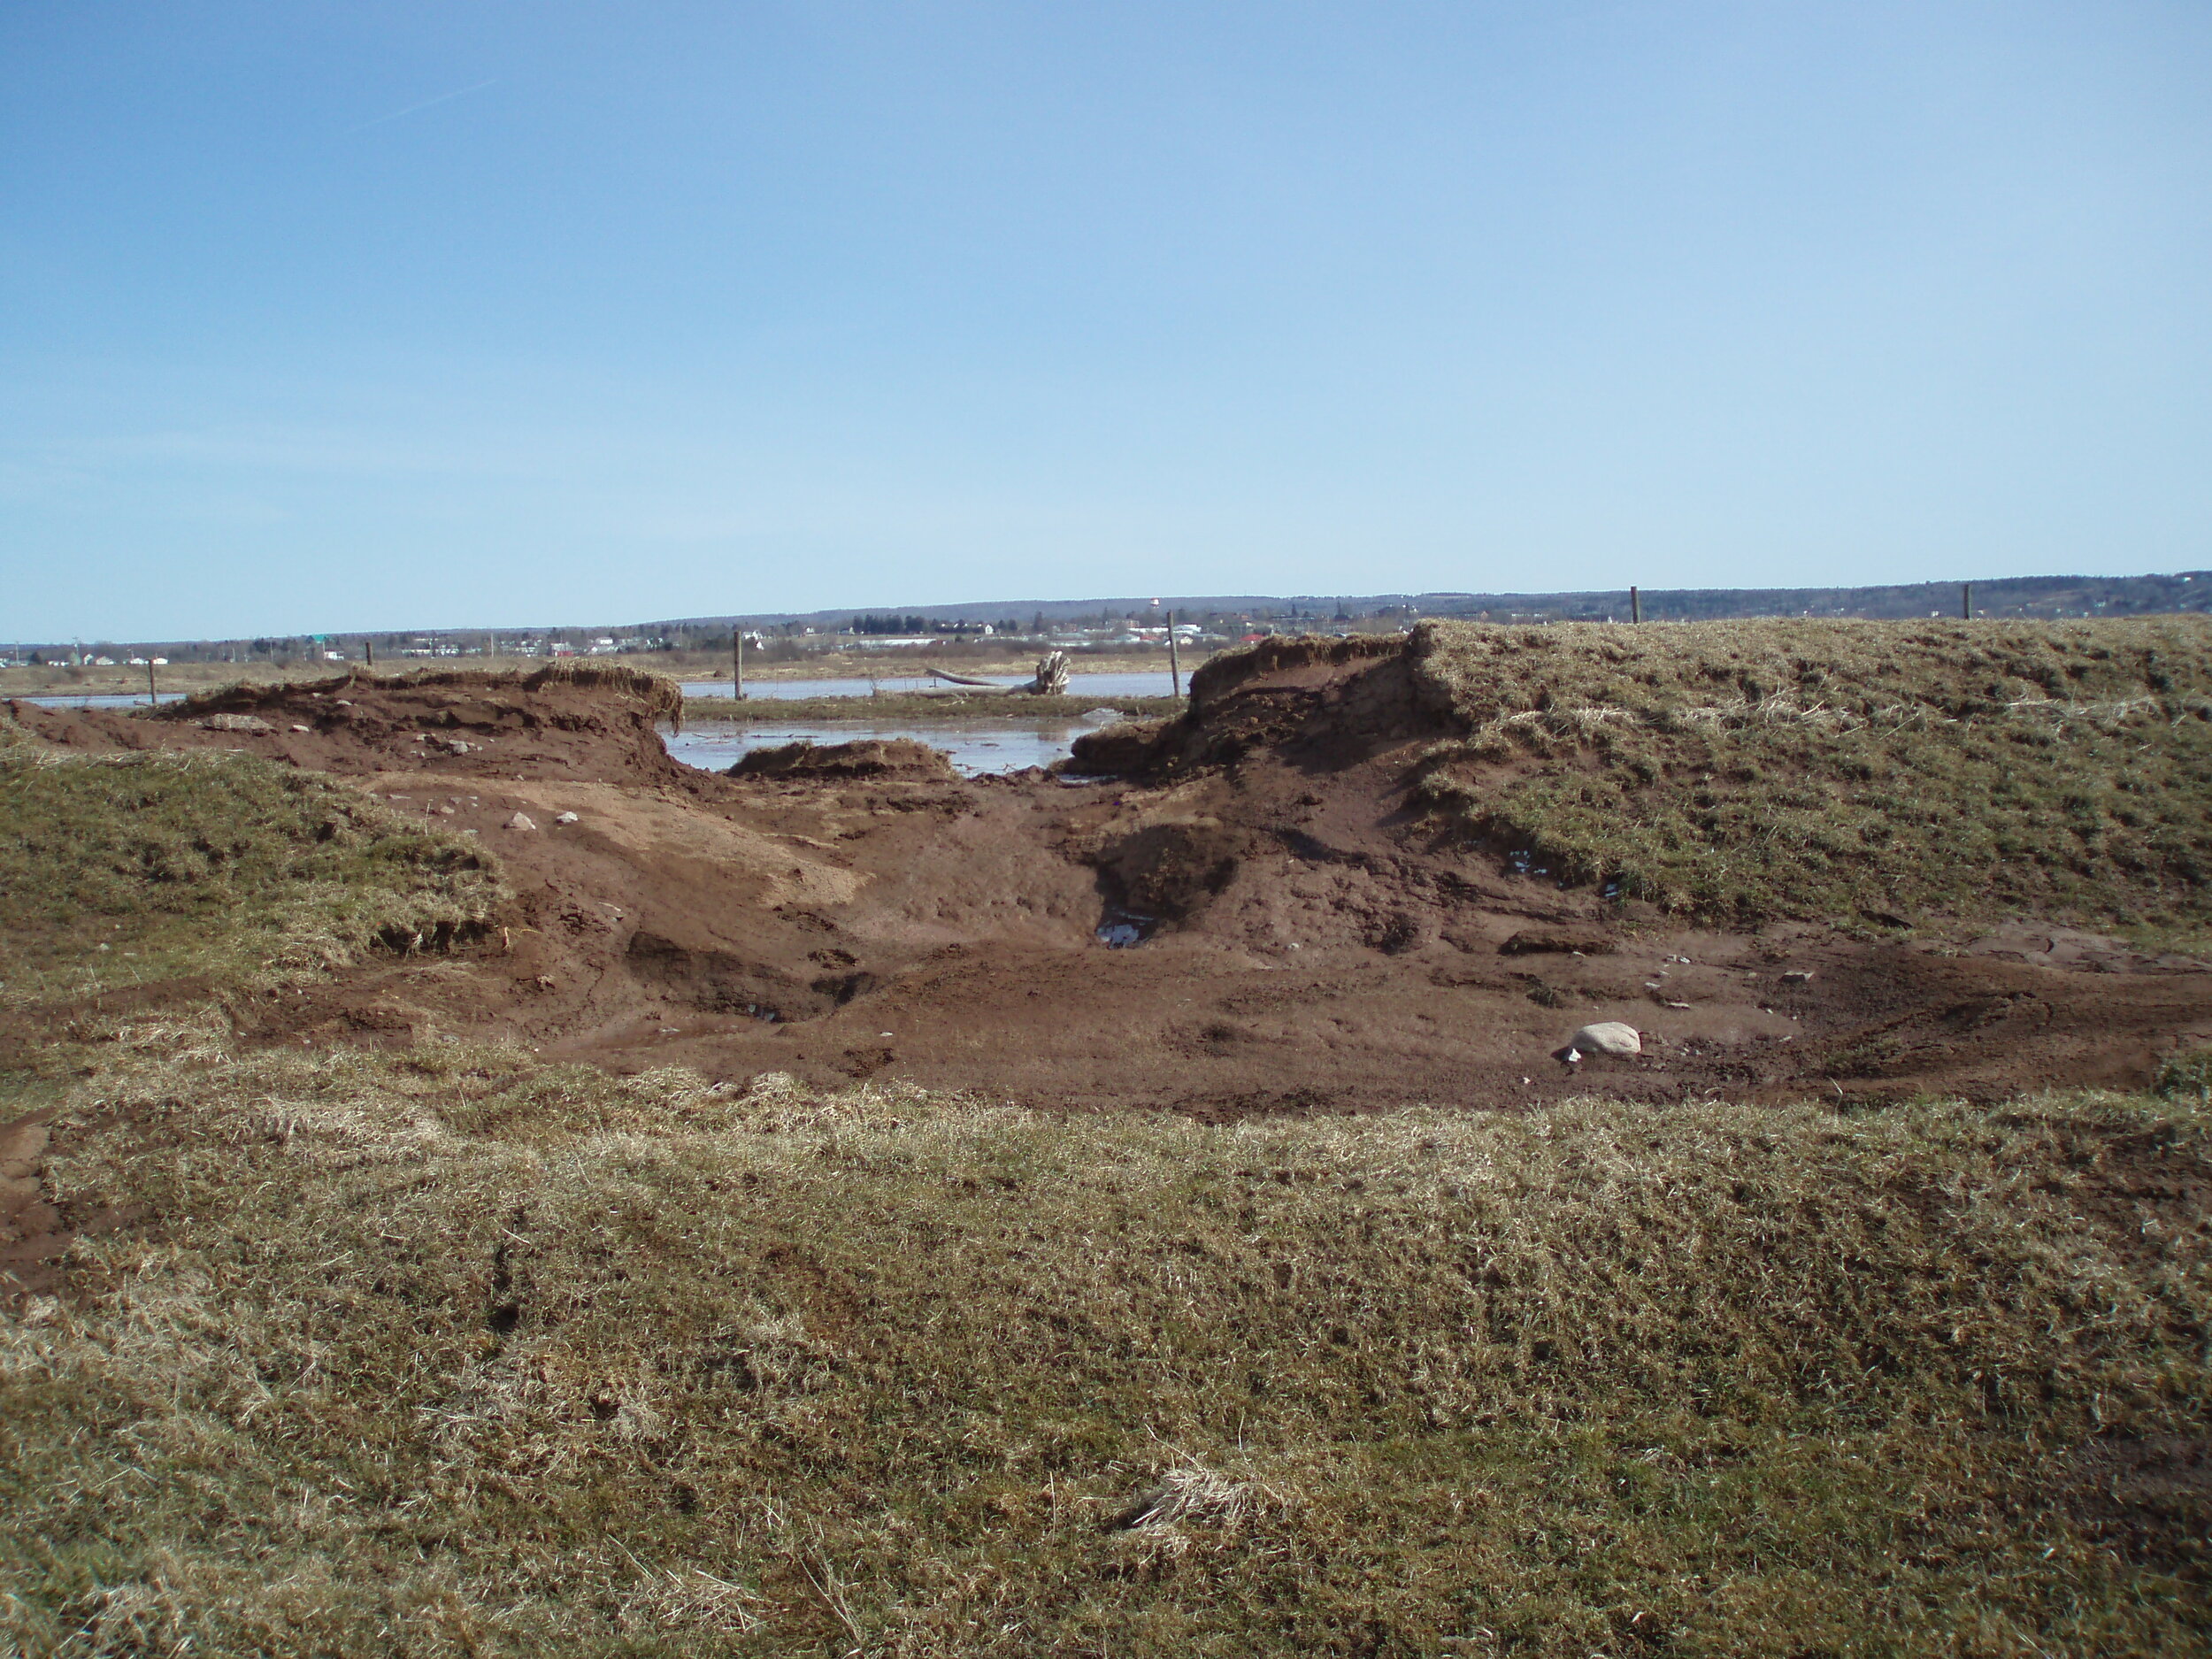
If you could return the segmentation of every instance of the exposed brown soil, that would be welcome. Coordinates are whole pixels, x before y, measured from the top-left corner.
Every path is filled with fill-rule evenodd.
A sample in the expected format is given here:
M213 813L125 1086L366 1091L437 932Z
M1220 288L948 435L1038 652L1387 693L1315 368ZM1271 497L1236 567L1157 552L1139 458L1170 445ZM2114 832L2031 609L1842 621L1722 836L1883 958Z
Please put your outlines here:
M59 1259L70 1239L58 1210L47 1202L38 1179L50 1136L45 1114L40 1112L0 1127L0 1288L11 1294L43 1291L59 1278Z
M242 685L162 708L159 712L49 708L16 700L4 705L16 723L57 745L82 749L220 749L247 751L311 770L349 775L394 770L511 778L579 777L645 785L693 787L703 775L669 757L654 724L680 710L680 695L642 675L612 672L596 679L545 669L526 676L459 672L387 679L363 675L274 686Z
M826 745L801 741L749 751L726 772L730 777L837 780L902 778L949 781L956 774L945 753L910 739L867 740Z
M814 1081L879 1075L1063 1109L1169 1109L1211 1118L1430 1102L1493 1108L1593 1091L1652 1100L1703 1094L1878 1098L1933 1090L1991 1100L2064 1083L2141 1087L2176 1045L2212 1039L2212 972L2028 918L1955 955L1797 923L1750 934L1696 932L1506 867L1412 810L1406 784L1447 716L1422 704L1401 656L1358 641L1212 664L1196 677L1190 719L1085 740L1071 770L1138 772L1141 780L955 779L927 753L811 750L718 778L673 763L653 736L652 695L550 679L458 675L247 691L163 718L17 708L19 720L50 741L80 748L235 746L351 778L396 808L480 836L503 858L518 896L503 933L472 954L384 959L247 1011L249 1032L265 1041L388 1043L436 1031L506 1041L624 1070L678 1064L729 1079L782 1070ZM1622 1019L1644 1033L1643 1056L1565 1064L1551 1056L1578 1025ZM254 716L271 731L221 730L223 713ZM1142 942L1109 949L1102 925Z

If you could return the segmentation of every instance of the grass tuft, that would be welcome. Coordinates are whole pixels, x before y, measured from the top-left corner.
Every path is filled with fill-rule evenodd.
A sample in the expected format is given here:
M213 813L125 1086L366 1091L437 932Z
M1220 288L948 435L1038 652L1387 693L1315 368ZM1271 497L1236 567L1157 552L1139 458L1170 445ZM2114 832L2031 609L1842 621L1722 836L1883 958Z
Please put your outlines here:
M2153 1088L2156 1094L2165 1098L2193 1102L2200 1105L2212 1105L2212 1049L2198 1048L2178 1053L2167 1058L2162 1064Z

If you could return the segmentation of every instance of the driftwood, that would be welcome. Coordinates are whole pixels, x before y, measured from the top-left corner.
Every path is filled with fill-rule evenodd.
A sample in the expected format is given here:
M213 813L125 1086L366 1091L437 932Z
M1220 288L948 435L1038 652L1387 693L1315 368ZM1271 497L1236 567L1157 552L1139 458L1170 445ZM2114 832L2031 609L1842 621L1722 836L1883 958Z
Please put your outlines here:
M968 689L992 693L1048 695L1065 695L1070 672L1070 662L1064 651L1051 650L1039 660L1033 680L1024 685L1007 686L990 680L956 675L931 666L925 671L931 679Z
M1048 652L1038 661L1034 678L1027 688L1033 695L1063 695L1066 693L1071 667L1069 659L1064 652L1056 649Z

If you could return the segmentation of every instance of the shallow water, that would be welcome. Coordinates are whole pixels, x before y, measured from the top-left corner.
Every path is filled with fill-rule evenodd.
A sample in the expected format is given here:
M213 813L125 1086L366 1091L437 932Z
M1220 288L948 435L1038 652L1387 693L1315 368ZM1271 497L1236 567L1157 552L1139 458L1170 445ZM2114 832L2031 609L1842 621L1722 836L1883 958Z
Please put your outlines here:
M747 700L781 700L836 696L866 696L878 687L886 693L952 692L957 688L924 676L905 674L884 677L772 680L748 679ZM1167 696L1173 694L1167 671L1118 673L1071 674L1067 695L1077 697ZM689 697L730 697L733 689L729 680L710 680L682 681L683 692ZM1010 687L1029 683L1026 676L978 676Z
M957 688L924 676L902 675L875 678L841 678L747 681L748 701L868 695L876 688L888 693L953 692ZM1170 673L1164 671L1119 673L1075 674L1069 680L1069 696L1108 698L1172 695ZM145 694L44 695L22 697L19 700L42 706L108 709L145 705ZM685 680L681 687L687 697L730 697L732 687L729 680ZM1025 676L995 676L992 682L1010 687L1028 683ZM181 701L187 693L165 691L159 695L162 703Z
M965 776L1018 771L1032 766L1048 766L1069 755L1073 739L1087 730L1101 729L1110 721L1094 720L963 721L958 723L837 721L780 723L739 728L719 725L672 734L663 727L662 736L670 754L683 764L706 770L724 771L749 751L805 741L825 745L867 740L911 739L948 753L955 770Z
M817 721L734 727L719 726L674 734L663 726L660 733L672 756L685 764L707 770L725 770L750 750L805 740L826 745L869 739L910 738L947 752L956 772L970 776L1048 765L1069 756L1074 737L1112 722L1099 718L929 722ZM113 695L43 695L19 700L48 707L107 708L144 707L145 696ZM1147 681L1154 675L1079 676L1072 685L1077 695L1164 695L1164 674L1160 692L1102 682ZM783 682L801 695L854 695L849 691L819 689L857 685L864 696L868 682L818 681ZM183 693L163 693L163 703L182 700Z
M146 694L119 694L44 695L20 697L13 700L47 707L107 709L146 706ZM164 703L182 701L188 694L181 692L163 692L158 698Z

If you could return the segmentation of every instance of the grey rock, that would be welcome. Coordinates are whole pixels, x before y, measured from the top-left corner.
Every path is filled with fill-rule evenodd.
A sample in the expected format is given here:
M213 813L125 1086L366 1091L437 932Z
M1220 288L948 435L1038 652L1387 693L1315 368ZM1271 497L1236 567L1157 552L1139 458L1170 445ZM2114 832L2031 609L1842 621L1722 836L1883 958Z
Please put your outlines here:
M518 810L504 821L503 827L516 831L534 831L537 826L528 816Z
M274 728L270 722L256 715L225 712L214 714L207 718L204 724L208 729L234 733L264 733L273 732Z
M1576 1032L1568 1045L1570 1050L1627 1057L1641 1054L1641 1038L1635 1028L1619 1021L1602 1021L1586 1025Z

